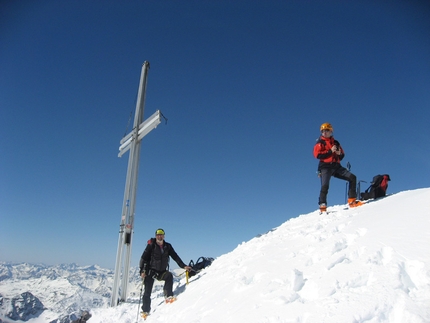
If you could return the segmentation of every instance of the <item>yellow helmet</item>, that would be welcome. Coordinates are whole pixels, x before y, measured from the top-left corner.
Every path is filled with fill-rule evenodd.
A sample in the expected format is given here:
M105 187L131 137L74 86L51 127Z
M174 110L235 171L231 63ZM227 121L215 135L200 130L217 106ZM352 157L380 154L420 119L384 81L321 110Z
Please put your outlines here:
M165 235L165 231L162 229L160 228L156 230L155 235Z
M320 131L326 130L333 131L333 128L331 124L329 123L323 123L320 128Z

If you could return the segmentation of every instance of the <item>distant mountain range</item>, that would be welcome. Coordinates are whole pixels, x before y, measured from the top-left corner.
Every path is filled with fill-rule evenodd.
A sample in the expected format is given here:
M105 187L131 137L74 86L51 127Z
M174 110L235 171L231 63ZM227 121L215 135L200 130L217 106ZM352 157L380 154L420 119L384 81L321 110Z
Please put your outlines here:
M92 266L81 266L74 264L64 264L56 266L50 266L39 264L32 264L24 263L16 264L0 262L0 323L26 321L39 317L43 318L43 322L56 323L68 323L80 317L80 311L109 306L113 281L113 270L104 269L96 265ZM137 268L131 268L130 276L129 296L138 298L141 286L141 281Z

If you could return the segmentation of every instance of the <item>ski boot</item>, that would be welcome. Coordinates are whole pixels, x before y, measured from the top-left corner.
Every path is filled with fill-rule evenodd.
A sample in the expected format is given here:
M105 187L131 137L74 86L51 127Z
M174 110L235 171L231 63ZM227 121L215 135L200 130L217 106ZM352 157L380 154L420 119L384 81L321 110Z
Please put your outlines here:
M172 296L170 296L166 298L165 301L167 303L174 303L172 302L176 301L176 297Z
M321 203L319 206L320 214L327 213L327 207L325 203Z
M348 204L350 208L357 207L363 205L364 203L358 200L355 199L357 198L348 198Z

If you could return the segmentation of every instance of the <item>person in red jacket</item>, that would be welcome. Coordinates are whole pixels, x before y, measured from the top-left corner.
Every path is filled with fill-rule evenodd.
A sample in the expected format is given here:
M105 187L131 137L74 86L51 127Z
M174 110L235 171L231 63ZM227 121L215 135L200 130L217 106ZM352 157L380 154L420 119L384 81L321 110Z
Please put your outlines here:
M363 203L356 200L357 195L356 190L356 176L342 166L340 162L344 158L345 154L343 149L338 141L333 138L333 126L329 123L323 123L320 128L321 134L314 147L313 153L315 158L319 159L320 161L318 165L318 173L321 179L321 188L319 198L320 212L326 212L327 204L327 195L328 193L330 180L332 176L349 182L348 203L350 207L355 207L360 205Z

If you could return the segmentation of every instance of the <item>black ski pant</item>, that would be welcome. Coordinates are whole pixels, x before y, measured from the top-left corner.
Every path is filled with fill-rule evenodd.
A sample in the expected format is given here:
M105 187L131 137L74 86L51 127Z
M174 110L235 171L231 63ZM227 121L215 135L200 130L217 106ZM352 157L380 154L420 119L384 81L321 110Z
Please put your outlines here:
M339 164L329 167L324 167L320 169L321 187L319 198L319 204L323 203L327 205L327 195L328 193L330 180L332 176L349 182L348 198L356 198L357 195L356 190L356 176L346 169Z
M151 308L151 295L154 282L154 279L165 282L163 290L165 297L173 296L173 276L171 272L167 271L159 273L154 271L150 271L150 273L145 277L144 282L144 293L142 299L142 311L149 313Z

